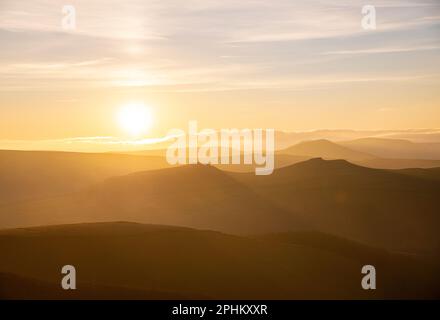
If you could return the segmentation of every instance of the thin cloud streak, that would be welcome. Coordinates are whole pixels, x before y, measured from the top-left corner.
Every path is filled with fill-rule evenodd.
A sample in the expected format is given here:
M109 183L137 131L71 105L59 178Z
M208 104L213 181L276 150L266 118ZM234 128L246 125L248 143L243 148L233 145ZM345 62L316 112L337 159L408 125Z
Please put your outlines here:
M324 55L347 55L370 54L393 53L413 52L420 51L439 50L440 46L417 46L413 47L394 47L374 48L368 49L352 50L348 50L332 51L321 53Z

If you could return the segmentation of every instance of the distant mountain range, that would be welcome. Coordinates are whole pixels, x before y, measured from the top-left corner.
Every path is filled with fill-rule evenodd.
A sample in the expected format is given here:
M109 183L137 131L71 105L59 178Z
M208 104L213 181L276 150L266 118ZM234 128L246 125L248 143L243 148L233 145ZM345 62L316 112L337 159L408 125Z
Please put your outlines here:
M55 194L60 194L77 191L89 185L111 177L146 170L150 170L170 167L165 158L165 149L149 150L127 154L105 153L85 153L42 151L16 151L0 150L0 182L5 186L0 194L0 203L20 201L26 199L36 199ZM362 166L387 169L420 168L427 168L440 167L440 144L413 143L408 141L384 139L367 139L348 141L335 143L328 140L318 140L304 141L276 152L275 163L276 168L284 167L316 157L320 157L324 159L344 159ZM221 170L240 172L247 172L254 171L254 165L217 165Z
M352 161L357 161L370 160L375 158L375 157L366 153L355 151L335 143L328 140L323 139L321 140L317 140L302 142L288 148L280 151L279 153L299 156L305 156L313 158L315 157L319 157L327 159L344 159Z
M316 230L355 239L373 245L390 249L417 253L436 252L440 247L437 227L440 223L439 213L440 180L427 178L429 171L422 175L413 173L361 167L342 160L327 161L320 159L314 159L278 169L271 175L263 178L252 173L227 173L211 166L196 165L140 172L109 179L86 188L81 191L37 200L6 204L0 207L0 226L15 227L84 222L126 220L138 222L177 225L214 230L237 234L250 234L299 230Z
M344 159L357 164L368 167L390 169L415 168L428 168L440 166L440 143L416 143L405 140L374 138L356 139L355 140L334 142L326 139L311 140L307 140L283 147L284 143L276 145L277 149L276 154L276 167L281 167L303 161L311 158L318 157L326 159ZM166 155L166 149L152 149L148 150L127 153L131 155L156 156L163 157ZM253 171L254 167L251 165L219 166L219 167L229 171Z
M377 157L386 158L415 159L437 160L440 159L440 143L416 143L406 140L375 138L364 138L350 141L340 142L341 145L345 146L357 151L367 153Z

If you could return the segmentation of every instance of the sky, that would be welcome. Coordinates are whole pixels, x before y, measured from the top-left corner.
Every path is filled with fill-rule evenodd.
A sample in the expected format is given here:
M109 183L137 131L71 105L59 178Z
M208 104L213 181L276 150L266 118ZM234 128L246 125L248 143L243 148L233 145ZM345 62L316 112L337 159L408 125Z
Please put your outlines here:
M189 120L197 120L200 126L207 128L273 128L286 131L302 131L318 129L395 130L422 128L440 128L440 2L435 0L342 1L244 0L128 0L124 1L104 0L61 0L0 0L0 142L22 141L78 138L85 137L126 137L115 119L119 109L130 103L142 103L150 107L153 117L152 125L143 138L163 137L170 128L186 128ZM376 30L364 30L361 25L363 5L374 5L376 9ZM63 29L63 7L67 4L75 6L76 28Z

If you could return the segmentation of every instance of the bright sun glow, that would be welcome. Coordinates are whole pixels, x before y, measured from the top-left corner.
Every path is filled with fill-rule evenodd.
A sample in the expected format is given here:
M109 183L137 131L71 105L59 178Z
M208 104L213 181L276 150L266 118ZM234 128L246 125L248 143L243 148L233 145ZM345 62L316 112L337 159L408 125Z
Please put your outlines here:
M152 117L151 110L142 103L131 103L123 106L120 110L117 117L120 127L127 133L133 136L138 136L144 133L151 127L152 123Z

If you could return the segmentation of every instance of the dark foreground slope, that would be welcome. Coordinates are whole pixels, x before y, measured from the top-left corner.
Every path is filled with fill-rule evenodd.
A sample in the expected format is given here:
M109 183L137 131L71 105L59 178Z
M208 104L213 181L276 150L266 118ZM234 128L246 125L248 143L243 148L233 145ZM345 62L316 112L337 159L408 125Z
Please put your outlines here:
M70 264L76 267L78 284L77 294L88 298L87 291L90 286L101 288L112 288L109 293L123 286L122 297L128 292L170 292L187 297L197 297L237 299L290 299L305 298L328 299L357 298L429 298L438 297L438 279L435 264L405 255L396 255L325 235L325 244L320 234L309 234L307 241L290 241L295 235L280 239L275 235L258 238L246 238L209 231L203 231L178 227L136 224L119 222L71 225L5 230L0 232L0 273L13 273L20 277L27 277L50 284L51 291L59 285L62 276L60 272L63 265ZM378 278L377 291L366 291L361 289L361 269L364 264L373 264L377 267ZM17 287L8 290L5 283L13 283L20 287L20 280L10 281L10 277L0 277L0 286L3 297L17 296ZM24 298L42 286L30 284L31 293L22 293ZM355 252L354 256L347 255L347 251ZM25 281L22 286L29 286L29 281ZM66 294L58 291L62 299Z
M0 273L0 300L5 299L24 299L28 300L32 299L45 300L76 300L80 299L95 300L117 300L174 300L203 299L207 297L197 295L189 296L165 292L134 289L130 289L125 287L120 287L101 285L97 285L93 283L78 283L79 290L61 290L60 283L38 280L9 273Z

